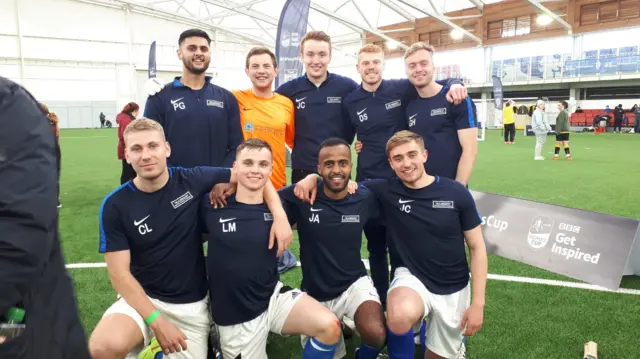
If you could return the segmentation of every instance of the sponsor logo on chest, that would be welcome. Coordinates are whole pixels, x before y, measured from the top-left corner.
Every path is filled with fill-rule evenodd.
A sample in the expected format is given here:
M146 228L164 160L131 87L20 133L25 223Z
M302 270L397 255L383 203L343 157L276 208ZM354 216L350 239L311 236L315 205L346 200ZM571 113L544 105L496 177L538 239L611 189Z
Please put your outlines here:
M445 108L439 108L437 109L432 109L431 112L431 116L437 116L446 115L447 111L447 109Z
M327 97L327 103L339 103L337 104L341 103L341 97Z
M438 201L434 200L432 203L432 208L437 209L454 209L454 201Z
M342 223L360 223L360 220L359 215L342 215Z
M176 209L193 199L193 195L188 191L187 192L170 202L172 206L175 210Z
M223 101L211 100L208 99L207 102L207 106L215 107L224 108L224 103Z
M388 110L398 107L402 106L401 105L401 100L394 100L396 101L389 102L385 104L386 111L387 110Z

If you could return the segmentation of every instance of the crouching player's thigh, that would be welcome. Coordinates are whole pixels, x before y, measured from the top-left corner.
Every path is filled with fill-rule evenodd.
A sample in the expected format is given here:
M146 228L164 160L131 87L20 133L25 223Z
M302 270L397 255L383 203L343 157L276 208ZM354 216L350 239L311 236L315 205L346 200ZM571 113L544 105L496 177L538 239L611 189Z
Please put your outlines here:
M376 357L385 345L386 339L386 331L384 321L384 314L380 299L372 280L369 276L363 276L355 282L337 298L320 303L326 307L340 320L344 320L345 316L355 322L356 329L361 338L361 345L358 349L359 353L358 358ZM335 353L334 358L342 358L347 354L343 336L340 334ZM301 339L304 348L307 344L309 337L303 335Z
M309 356L307 348L305 348L302 358L306 359L323 358L331 359L340 333L340 325L335 316L326 308L298 289L293 289L278 282L270 299L268 309L255 319L244 323L228 326L218 326L222 351L225 358L236 358L267 359L266 346L268 334L271 332L285 336L290 335L307 335L315 338L314 345Z
M135 359L144 348L149 345L155 334L142 317L123 298L119 298L104 314L91 336L89 342L89 348L93 359L122 358ZM180 352L171 354L169 358L188 359L206 358L208 347L208 336L211 324L207 298L194 303L180 304L167 303L151 298L150 299L162 316L183 332L186 337L187 349Z
M431 293L418 278L412 275L407 268L398 268L390 289L387 312L387 323L389 330L388 348L390 352L413 352L414 348L413 335L420 327L424 318L428 318L428 324L426 334L427 359L450 358L456 355L462 343L464 330L460 328L463 316L470 303L470 284L458 292L446 295L439 295Z

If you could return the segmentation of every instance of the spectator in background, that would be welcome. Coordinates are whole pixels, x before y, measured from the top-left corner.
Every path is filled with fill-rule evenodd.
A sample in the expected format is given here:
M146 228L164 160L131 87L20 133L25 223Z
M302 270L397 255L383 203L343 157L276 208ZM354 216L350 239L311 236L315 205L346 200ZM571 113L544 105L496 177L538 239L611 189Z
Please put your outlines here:
M634 133L638 134L639 132L640 134L640 106L639 106L636 104L633 109L634 110L633 112L635 117L634 128Z
M568 109L568 103L565 101L561 101L558 105L558 110L560 111L556 119L556 138L554 160L559 160L559 155L560 147L563 146L565 154L567 160L571 160L571 155L569 145L569 138L570 130Z
M606 105L605 110L604 108L604 112L608 114L612 112L609 106L610 105Z
M105 126L106 117L102 111L99 116L100 121L101 125L101 128L104 128Z
M622 104L619 104L618 106L614 108L614 133L618 132L622 133L622 124L624 115L624 111L622 107Z
M57 186L58 196L58 203L57 207L60 208L62 207L60 200L60 191L59 182L61 171L61 152L59 144L59 120L58 116L54 113L49 111L48 106L42 103L37 103L40 109L48 120L56 139L55 145L56 165L58 180Z
M579 105L576 109L575 113L582 113L584 112Z
M38 103L25 89L0 76L0 249L0 321L4 321L4 315L12 308L23 309L25 314L20 322L26 326L20 335L12 338L0 337L0 359L36 359L45 358L68 359L90 359L85 334L79 316L70 275L66 270L61 248L58 227L56 157L56 141Z
M542 160L546 159L542 156L542 150L544 143L545 145L547 135L551 128L548 122L546 113L545 112L545 102L542 100L538 100L536 104L536 109L533 114L532 119L532 129L536 137L535 155L534 160Z
M124 139L123 135L126 128L138 115L139 111L139 105L133 101L124 106L123 110L116 116L116 122L118 125L118 139L117 152L118 158L122 163L122 169L120 183L122 184L136 177L135 169L126 160L124 152Z
M516 112L515 102L513 100L509 100L506 104L503 110L504 139L505 144L514 144L515 136L515 121L514 116Z

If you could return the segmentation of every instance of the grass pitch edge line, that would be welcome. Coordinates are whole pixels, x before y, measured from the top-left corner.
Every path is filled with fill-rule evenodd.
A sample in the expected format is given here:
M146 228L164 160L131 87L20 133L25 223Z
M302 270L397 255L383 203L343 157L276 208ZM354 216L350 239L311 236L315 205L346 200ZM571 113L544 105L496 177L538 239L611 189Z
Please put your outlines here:
M488 274L488 279L502 281L545 285L588 290L608 292L622 294L640 295L640 290L621 288L614 290L590 284L536 278L515 276L492 274ZM106 268L106 263L76 263L66 265L66 269ZM368 260L363 259L366 269L370 269ZM302 264L298 261L296 265L298 267Z

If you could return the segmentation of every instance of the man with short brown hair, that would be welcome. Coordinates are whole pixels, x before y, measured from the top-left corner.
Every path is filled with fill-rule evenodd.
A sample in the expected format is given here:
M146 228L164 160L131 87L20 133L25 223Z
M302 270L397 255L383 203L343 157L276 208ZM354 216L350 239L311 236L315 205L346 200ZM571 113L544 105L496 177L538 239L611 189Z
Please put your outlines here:
M307 176L316 172L319 145L325 140L334 137L340 138L351 144L354 139L354 133L342 104L345 97L357 87L357 83L351 79L347 77L328 72L328 67L331 60L331 38L325 33L321 31L310 31L301 39L300 54L305 70L305 74L279 86L276 92L290 98L294 105L296 127L294 141L295 145L291 157L291 182L295 183Z
M295 129L294 110L292 101L286 97L272 91L272 84L278 73L278 66L275 55L267 47L253 47L247 55L245 71L252 83L252 88L245 90L236 90L232 91L238 102L240 113L240 118L244 139L257 138L266 141L274 151L274 167L271 180L277 190L285 186L287 182L286 173L286 146L293 150Z

